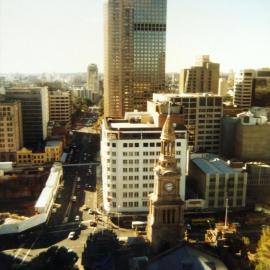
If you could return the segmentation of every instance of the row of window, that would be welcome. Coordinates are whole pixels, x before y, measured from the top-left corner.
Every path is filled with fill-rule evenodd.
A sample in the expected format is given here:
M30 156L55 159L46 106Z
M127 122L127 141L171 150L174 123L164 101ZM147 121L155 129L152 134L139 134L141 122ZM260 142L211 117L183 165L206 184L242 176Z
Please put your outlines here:
M123 184L122 187L124 189L130 188L129 189L135 188L139 188L140 185L138 184ZM146 188L152 188L154 187L154 183L145 183L141 185L143 186L141 187ZM112 189L116 189L116 184L111 184L113 185L108 184L108 188L112 187L110 188Z
M143 147L160 147L161 145L161 143L159 142L155 143L153 142L149 143L145 142L143 143ZM129 147L138 147L140 146L139 143L123 143L122 145L124 148ZM112 147L116 147L116 143L113 143L107 142L107 146L110 147L110 146ZM177 142L176 145L176 146L180 147L181 146L181 142Z

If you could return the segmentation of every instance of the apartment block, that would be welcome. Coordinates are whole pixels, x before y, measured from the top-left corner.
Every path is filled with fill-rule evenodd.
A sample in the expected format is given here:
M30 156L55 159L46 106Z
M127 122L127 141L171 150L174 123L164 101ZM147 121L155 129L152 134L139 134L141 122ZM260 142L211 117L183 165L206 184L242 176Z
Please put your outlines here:
M221 120L223 113L222 97L211 94L200 94L153 94L153 100L148 103L148 111L156 115L163 114L167 114L168 106L168 102L172 102L172 109L177 106L182 109L180 110L184 120L184 124L188 131L188 142L192 151L197 152L203 152L218 153L220 145L220 138Z
M255 75L255 70L247 69L245 69L236 74L234 84L234 104L243 109L248 109L251 107L252 101L253 86Z
M58 91L50 91L49 94L49 120L61 124L61 125L66 127L71 128L72 105L72 101L71 92L67 91L56 90Z
M216 209L221 208L225 208L226 198L228 198L229 208L240 208L245 207L246 203L247 175L247 173L229 167L227 163L217 157L217 156L205 154L201 157L196 157L191 159L190 164L189 170L189 174L192 178L193 185L197 188L199 197L205 200L205 208Z
M196 65L191 67L192 68L182 70L180 74L179 83L179 93L209 93L218 94L219 82L219 64L211 62L209 55L202 55L197 58Z
M0 161L16 161L16 151L22 147L23 143L22 115L21 114L21 105L20 101L2 100L4 101L0 101Z
M154 184L154 165L160 154L160 139L162 127L158 125L158 122L154 122L153 116L147 112L132 112L126 114L124 119L116 120L106 118L103 123L102 128L101 153L103 189L103 207L107 212L112 214L116 212L147 212L148 194L153 192ZM180 196L184 201L185 195L185 179L187 167L187 132L184 126L180 124L175 124L176 144L175 153L177 162L177 166L181 173L180 185Z
M140 0L132 1L128 0L107 0L105 3L105 50L104 54L105 58L104 73L104 112L106 117L123 118L125 113L136 109L145 112L147 100L151 99L152 93L164 91L165 87L165 57L166 35L166 20L167 0L161 0L150 1Z
M22 115L23 137L23 141L25 146L32 146L36 144L42 140L46 139L47 135L47 127L49 119L49 112L48 91L47 87L18 87L14 88L6 88L6 97L15 100L19 100L21 103Z

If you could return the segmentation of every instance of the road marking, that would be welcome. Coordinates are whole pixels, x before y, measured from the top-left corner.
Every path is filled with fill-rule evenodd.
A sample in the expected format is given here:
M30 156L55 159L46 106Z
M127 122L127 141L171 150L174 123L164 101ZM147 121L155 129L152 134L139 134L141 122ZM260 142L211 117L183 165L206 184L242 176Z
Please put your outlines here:
M28 251L27 251L20 264L21 266L23 264L25 260L28 256L31 251L31 250L40 237L40 235L38 235L35 240L30 247Z

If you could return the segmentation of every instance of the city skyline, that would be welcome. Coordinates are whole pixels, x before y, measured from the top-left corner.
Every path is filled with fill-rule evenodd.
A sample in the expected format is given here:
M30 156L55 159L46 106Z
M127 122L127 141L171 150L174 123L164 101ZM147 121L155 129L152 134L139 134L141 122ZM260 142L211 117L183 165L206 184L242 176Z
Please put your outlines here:
M22 1L14 0L0 0L0 40L1 44L0 55L0 73L9 73L13 72L28 73L53 72L85 72L89 63L96 63L103 73L103 42L103 5L104 1L96 0L65 1L61 0L44 2L29 0ZM221 71L227 71L231 69L268 67L270 62L270 56L267 51L270 38L268 26L270 22L270 18L267 13L270 7L270 3L262 0L258 3L252 0L235 2L222 0L218 1L208 0L201 3L194 1L186 1L168 0L167 15L166 72L178 72L183 68L192 66L197 55L204 54L210 54L212 60L221 64Z

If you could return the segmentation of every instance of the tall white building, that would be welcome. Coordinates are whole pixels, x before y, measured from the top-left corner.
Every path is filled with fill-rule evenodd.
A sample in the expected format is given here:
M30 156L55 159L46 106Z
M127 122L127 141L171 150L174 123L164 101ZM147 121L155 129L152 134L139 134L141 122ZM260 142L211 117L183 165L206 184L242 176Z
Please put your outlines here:
M244 109L249 109L251 106L252 100L253 84L253 80L255 77L255 70L247 69L241 71L236 75L234 85L234 104Z
M125 114L125 119L115 120L106 118L103 123L102 128L101 153L102 161L103 197L103 207L108 213L121 212L147 212L148 194L153 192L154 184L154 165L158 158L160 153L160 139L163 123L167 117L163 117L163 121L155 121L153 116L147 112L131 112ZM177 165L181 172L180 187L180 195L183 201L185 198L185 180L187 168L187 131L183 125L175 124L176 144L176 154Z

